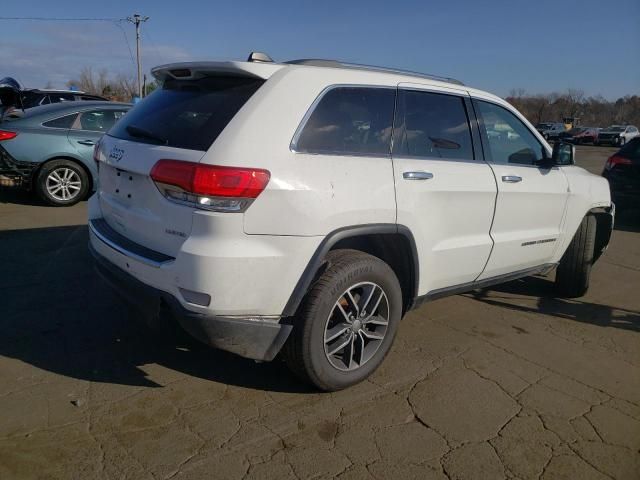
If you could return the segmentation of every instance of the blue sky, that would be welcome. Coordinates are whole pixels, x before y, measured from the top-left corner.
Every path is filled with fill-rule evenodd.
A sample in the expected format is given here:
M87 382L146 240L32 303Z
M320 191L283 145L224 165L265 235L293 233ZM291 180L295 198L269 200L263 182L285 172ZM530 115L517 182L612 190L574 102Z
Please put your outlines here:
M152 17L143 27L144 70L161 63L199 59L244 59L251 50L265 51L277 60L300 58L329 58L422 71L455 77L470 85L506 96L512 88L523 88L531 94L578 88L590 95L601 94L610 100L628 94L640 94L640 0L502 1L443 1L411 0L373 1L237 0L233 2L186 0L168 2L152 1L120 1L84 2L60 0L23 2L4 1L0 16L77 17L99 17L120 18L138 12ZM0 20L0 77L12 74L27 86L42 87L48 82L59 88L85 66L133 75L135 71L125 37L134 53L133 25L122 23L122 29L110 22L37 22Z

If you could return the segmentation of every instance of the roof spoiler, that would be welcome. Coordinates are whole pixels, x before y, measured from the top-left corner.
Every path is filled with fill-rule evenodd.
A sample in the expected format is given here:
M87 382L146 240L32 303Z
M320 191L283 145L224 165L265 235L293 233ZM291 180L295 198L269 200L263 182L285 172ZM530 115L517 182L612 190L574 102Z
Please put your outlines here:
M151 70L152 75L160 82L170 79L181 80L193 80L203 78L209 76L233 76L246 77L266 80L284 66L267 60L256 60L249 62L238 62L234 61L224 62L187 62L163 65L156 67Z

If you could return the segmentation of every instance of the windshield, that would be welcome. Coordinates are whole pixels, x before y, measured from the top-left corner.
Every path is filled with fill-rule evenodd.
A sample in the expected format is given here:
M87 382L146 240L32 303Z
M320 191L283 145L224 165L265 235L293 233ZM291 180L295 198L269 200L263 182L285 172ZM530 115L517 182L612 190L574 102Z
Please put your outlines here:
M612 127L608 127L603 131L608 132L621 132L625 130L625 127L619 126L610 126Z
M541 129L547 129L551 127L552 125L553 124L545 123L539 123L536 128Z
M114 137L141 143L162 144L173 147L196 150L206 151L240 109L265 81L260 79L241 77L207 77L195 80L167 80L161 89L157 90L136 106L107 133Z

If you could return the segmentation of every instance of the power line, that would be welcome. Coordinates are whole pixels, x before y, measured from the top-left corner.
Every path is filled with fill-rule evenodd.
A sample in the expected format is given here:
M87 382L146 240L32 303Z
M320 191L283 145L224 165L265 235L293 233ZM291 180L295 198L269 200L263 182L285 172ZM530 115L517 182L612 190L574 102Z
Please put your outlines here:
M108 22L113 24L120 29L124 37L131 60L134 66L137 62L138 92L139 97L142 98L144 92L142 90L142 67L140 45L140 24L146 22L150 17L135 14L131 17L123 18L107 18L91 17L69 18L55 17L51 18L45 17L8 17L0 16L0 20L15 21L35 21L58 22ZM126 21L134 24L136 29L136 57L135 61L126 32L121 23Z
M129 52L132 63L135 67L136 63L130 45L126 31L122 26L120 22L122 21L113 22L113 24L119 28L122 33L124 37L124 40L127 46L127 48Z
M117 22L123 20L118 18L58 18L36 17L0 17L0 20L15 20L38 21L62 21L66 22L71 21L96 21L113 22Z

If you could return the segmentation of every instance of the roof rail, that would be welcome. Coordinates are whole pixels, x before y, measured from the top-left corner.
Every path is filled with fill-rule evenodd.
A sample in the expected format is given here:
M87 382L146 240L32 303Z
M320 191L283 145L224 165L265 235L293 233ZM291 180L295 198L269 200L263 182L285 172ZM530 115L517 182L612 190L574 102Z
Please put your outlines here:
M459 80L449 77L418 72L407 70L392 68L359 64L353 63L343 62L327 59L300 59L283 62L284 64L312 66L334 68L343 68L381 72L386 73L401 74L434 80L441 81L458 85L464 85L464 83Z

